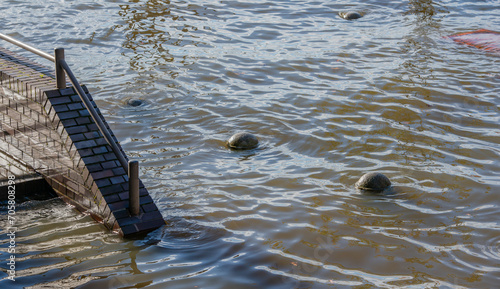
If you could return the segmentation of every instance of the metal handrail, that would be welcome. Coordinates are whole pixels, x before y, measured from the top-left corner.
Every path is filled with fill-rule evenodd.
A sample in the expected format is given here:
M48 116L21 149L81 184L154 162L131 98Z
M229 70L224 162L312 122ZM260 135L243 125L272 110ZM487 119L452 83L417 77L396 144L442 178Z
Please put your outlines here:
M112 137L110 132L97 112L66 62L64 56L64 48L56 48L53 56L10 37L0 33L0 38L51 61L55 63L56 79L56 85L57 89L61 89L66 88L66 82L65 75L67 75L80 98L89 112L92 118L105 139L112 149L125 171L129 177L129 211L132 216L139 216L140 212L139 179L139 163L136 161L127 161L124 155Z
M38 55L53 62L55 62L55 57L36 48L32 47L4 34L0 33L0 38L13 44Z
M62 68L66 73L81 99L85 106L89 112L92 118L97 125L98 128L103 135L117 157L125 171L128 172L128 163L105 125L80 85L64 59L60 59L59 63Z
M10 37L0 33L0 38L49 60L55 62L56 78L56 85L58 89L66 88L65 74L69 77L70 81L74 87L98 128L103 135L117 157L124 170L128 173L128 163L124 156L97 112L80 85L66 62L64 58L64 49L60 48L56 48L53 56Z

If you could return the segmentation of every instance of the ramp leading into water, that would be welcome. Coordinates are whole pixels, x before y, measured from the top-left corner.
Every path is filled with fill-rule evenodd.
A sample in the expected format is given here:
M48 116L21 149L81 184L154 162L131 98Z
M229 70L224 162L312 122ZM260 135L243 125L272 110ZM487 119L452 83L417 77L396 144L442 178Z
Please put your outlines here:
M128 168L124 166L124 159L129 161L86 87L66 87L65 80L61 89L61 79L56 79L54 70L42 66L22 56L0 47L0 156L9 156L3 158L4 162L10 159L8 168L2 167L0 181L13 174L19 180L29 175L38 180L43 179L59 197L82 212L87 213L107 228L127 237L151 231L165 224L164 219L143 183L139 179L138 202L138 212L134 212L130 204L134 197L130 196ZM78 94L79 89L85 93L86 101ZM97 112L99 120L92 116ZM99 123L104 124L105 128L99 127Z

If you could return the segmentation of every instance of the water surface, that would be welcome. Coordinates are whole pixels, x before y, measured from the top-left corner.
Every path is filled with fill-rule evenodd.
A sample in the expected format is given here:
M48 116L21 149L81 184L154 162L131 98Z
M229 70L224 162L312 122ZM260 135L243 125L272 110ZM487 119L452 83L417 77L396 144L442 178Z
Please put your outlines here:
M65 47L68 62L79 79L87 85L125 150L141 163L141 175L168 224L141 240L122 240L59 201L36 202L19 209L17 286L32 288L453 288L495 288L500 278L500 214L498 192L500 185L499 55L454 43L444 36L483 28L500 31L498 1L262 1L157 1L153 0L49 1L6 0L2 2L2 32L48 52L57 46ZM352 186L364 172L384 172L392 181L396 194L384 197L360 194ZM249 151L230 151L223 142L237 131L249 131L260 137L260 148ZM340 11L359 10L366 16L355 21L346 21L337 16ZM140 98L146 103L138 107L126 106L129 99ZM2 245L2 259L7 258L6 245ZM2 287L13 284L3 278Z

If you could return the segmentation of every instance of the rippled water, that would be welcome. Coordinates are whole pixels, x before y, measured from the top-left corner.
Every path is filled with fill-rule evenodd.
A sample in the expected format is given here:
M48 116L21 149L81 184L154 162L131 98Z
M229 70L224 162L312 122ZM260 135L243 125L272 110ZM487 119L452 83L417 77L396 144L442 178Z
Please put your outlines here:
M498 0L482 1L321 1L161 1L157 0L45 1L2 0L2 32L49 52L56 46L65 47L68 62L81 81L87 85L124 148L135 159L141 160L141 175L169 224L142 240L122 240L59 201L32 202L19 209L17 286L32 288L444 288L496 288L500 279L500 214L498 193L500 186L499 55L455 43L443 36L482 28L500 31ZM388 196L361 195L352 186L363 173L372 171L382 172L391 178L396 194ZM230 151L223 144L234 132L249 131L260 137L261 147L251 151ZM340 11L359 10L366 16L355 21L346 21L337 16ZM138 107L126 106L130 98L140 98L146 103ZM7 258L6 245L2 245L1 259ZM1 288L13 283L3 278Z

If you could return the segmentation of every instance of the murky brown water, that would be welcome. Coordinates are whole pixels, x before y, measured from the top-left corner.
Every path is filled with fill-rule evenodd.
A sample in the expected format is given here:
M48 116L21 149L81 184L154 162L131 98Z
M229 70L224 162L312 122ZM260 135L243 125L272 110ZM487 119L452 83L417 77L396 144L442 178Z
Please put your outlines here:
M145 240L127 241L103 230L90 219L55 201L27 204L19 213L17 286L35 288L462 288L496 288L500 279L500 201L499 56L444 39L446 35L483 28L500 31L498 1L271 1L63 1L1 1L2 32L49 52L54 46L65 46L68 61L80 80L88 86L125 149L141 163L141 174L170 225L150 234ZM363 173L377 170L389 176L397 193L386 197L362 195L352 186ZM227 150L223 143L235 132L245 130L258 135L262 145L256 150L241 152ZM340 19L338 11L359 10L366 16L353 22ZM129 98L141 98L147 104L130 108L126 103ZM2 245L2 259L7 258L6 245ZM11 281L3 279L0 286L12 286Z

